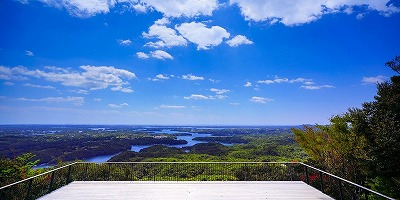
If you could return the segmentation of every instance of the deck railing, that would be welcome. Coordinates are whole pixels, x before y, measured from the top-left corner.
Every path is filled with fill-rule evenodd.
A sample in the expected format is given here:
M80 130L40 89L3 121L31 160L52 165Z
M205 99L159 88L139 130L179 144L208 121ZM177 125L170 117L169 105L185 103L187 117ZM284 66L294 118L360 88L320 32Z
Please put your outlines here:
M38 198L73 181L303 181L330 196L336 199L393 199L367 188L300 162L110 162L100 163L76 162L29 178L0 188L0 199L20 200L24 199L29 200Z

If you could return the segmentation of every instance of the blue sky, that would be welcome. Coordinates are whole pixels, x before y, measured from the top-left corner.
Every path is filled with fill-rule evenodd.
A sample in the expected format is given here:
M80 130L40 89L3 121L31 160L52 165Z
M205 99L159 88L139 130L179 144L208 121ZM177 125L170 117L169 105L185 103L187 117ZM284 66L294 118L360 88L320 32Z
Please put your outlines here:
M360 107L363 102L372 101L376 91L376 83L387 80L395 74L383 64L400 54L400 1L376 0L338 0L334 1L286 0L172 0L168 1L146 0L1 0L0 8L0 124L119 124L194 125L275 125L326 124L331 116L343 113L350 107Z

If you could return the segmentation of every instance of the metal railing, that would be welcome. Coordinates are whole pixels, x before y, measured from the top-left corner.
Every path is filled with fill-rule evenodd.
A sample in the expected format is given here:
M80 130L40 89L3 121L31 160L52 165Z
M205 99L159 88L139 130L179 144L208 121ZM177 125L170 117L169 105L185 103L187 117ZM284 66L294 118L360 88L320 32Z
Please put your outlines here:
M73 181L303 181L330 196L336 199L393 199L391 198L362 186L300 162L110 162L100 163L76 162L29 178L0 188L0 199L21 200L23 199L28 200L38 198Z

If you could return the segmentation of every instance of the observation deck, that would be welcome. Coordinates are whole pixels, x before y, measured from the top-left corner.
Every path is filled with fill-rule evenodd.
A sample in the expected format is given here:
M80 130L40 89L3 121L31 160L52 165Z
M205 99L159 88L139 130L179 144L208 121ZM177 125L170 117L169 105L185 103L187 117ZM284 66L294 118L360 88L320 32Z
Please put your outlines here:
M195 199L272 199L393 199L391 198L349 181L300 162L114 162L98 163L76 162L0 188L0 199L20 200L25 199L55 200L106 199Z

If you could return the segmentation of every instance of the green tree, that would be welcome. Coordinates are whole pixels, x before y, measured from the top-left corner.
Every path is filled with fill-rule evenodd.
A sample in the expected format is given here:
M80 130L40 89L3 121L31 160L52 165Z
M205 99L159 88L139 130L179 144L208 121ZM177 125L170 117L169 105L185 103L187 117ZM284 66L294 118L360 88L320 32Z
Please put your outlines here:
M327 125L306 126L302 129L292 129L292 131L295 135L296 139L309 155L313 164L330 172L358 183L363 183L363 178L366 172L364 162L366 158L365 147L366 143L364 137L357 134L354 130L351 125L352 120L350 114L345 114L336 116L330 119L331 124Z
M375 190L396 198L400 198L400 161L399 157L400 153L400 76L393 76L390 81L377 84L377 94L374 98L374 101L362 104L362 108L351 108L344 115L332 117L330 125L310 127L306 125L303 130L297 129L292 130L295 134L297 140L314 161L321 165L325 169L342 176L350 180L360 183L366 182ZM400 56L396 56L393 60L385 64L399 74L400 72ZM357 168L362 169L357 171Z
M34 170L32 170L32 167L37 164L40 160L34 160L32 159L36 156L35 155L31 153L27 153L12 159L6 158L2 158L0 161L0 186L2 186L21 180L33 175L35 174Z

